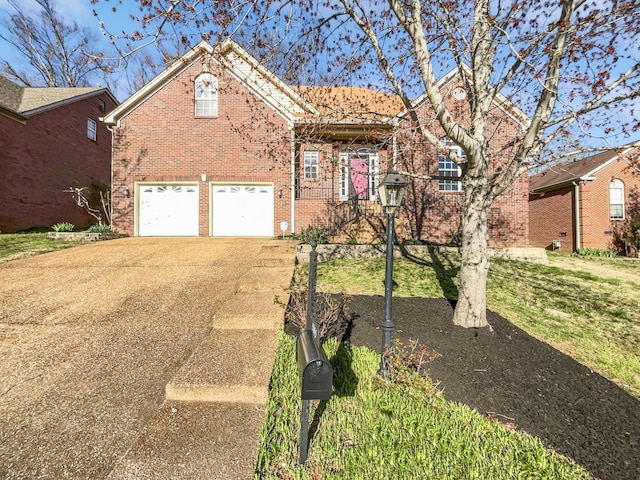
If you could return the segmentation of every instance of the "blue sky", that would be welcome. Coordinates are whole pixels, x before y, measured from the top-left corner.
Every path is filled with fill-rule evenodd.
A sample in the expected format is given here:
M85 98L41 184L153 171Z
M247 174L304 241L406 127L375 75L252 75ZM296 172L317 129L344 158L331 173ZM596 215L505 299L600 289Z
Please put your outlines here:
M130 14L139 14L139 3L132 0L100 0L93 6L90 0L51 0L57 12L70 23L75 21L93 31L99 43L99 49L106 55L116 55L106 36L104 36L98 19L93 13L94 9L97 13L111 34L121 34L123 30L130 33L139 28L139 23L131 20ZM122 73L111 76L109 85L118 100L122 101L131 93L129 85ZM20 0L20 4L25 11L36 10L37 5L34 0ZM9 59L14 52L6 50L13 47L9 45L0 43L1 55L3 59ZM0 0L0 9L4 10L9 9L7 0ZM611 117L615 117L616 112L606 112ZM95 78L95 84L103 82L100 78ZM635 139L640 139L640 132L636 132ZM111 10L115 8L115 13Z
M130 20L129 16L130 12L137 13L138 5L130 1L124 1L125 6L119 5L117 1L110 1L100 0L96 5L92 5L90 0L50 0L57 12L69 23L76 22L92 31L100 43L98 48L106 54L113 54L113 48L101 30L98 18L94 17L93 10L97 12L111 33L119 34L124 30L130 32L139 27L137 23ZM124 100L127 96L126 85L116 77L111 79L113 92L120 101ZM19 58L13 46L0 41L0 47L3 59ZM25 12L38 11L38 6L34 0L20 0L19 3ZM6 0L0 0L1 15L5 15L5 11L14 12ZM99 84L102 79L94 78L95 83ZM116 12L111 11L116 6Z

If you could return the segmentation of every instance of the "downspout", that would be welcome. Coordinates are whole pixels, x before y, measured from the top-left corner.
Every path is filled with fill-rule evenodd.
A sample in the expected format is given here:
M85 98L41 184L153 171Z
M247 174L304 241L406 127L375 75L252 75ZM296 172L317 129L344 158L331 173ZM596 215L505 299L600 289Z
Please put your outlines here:
M581 233L580 220L581 222L580 213L580 181L573 181L574 189L574 210L575 232L575 240L574 242L575 246L575 251L581 248Z
M294 234L295 232L295 129L293 125L291 127L291 223L291 233Z
M392 139L392 170L397 170L397 142L396 129L394 125L394 129Z

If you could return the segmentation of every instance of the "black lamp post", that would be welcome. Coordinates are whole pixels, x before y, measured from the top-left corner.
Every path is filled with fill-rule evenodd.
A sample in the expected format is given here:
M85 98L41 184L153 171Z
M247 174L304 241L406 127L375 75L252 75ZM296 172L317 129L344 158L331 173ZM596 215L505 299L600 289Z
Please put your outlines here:
M395 213L402 201L406 188L407 183L405 179L396 172L390 171L379 185L379 198L387 216L386 237L386 260L385 283L385 318L381 325L382 333L382 345L379 375L384 377L388 377L388 370L385 365L384 360L384 355L386 348L391 348L392 344L392 335L394 328L392 317L393 264L393 231Z

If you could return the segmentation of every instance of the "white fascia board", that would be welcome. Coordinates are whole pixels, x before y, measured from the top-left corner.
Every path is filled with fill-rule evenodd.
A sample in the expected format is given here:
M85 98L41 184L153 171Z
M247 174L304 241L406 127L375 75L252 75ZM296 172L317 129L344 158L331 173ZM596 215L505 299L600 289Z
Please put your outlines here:
M633 150L633 147L631 147L626 149L619 155L620 154L615 154L615 151L613 152L614 154L611 158L604 162L602 164L595 168L586 175L591 176L592 176L615 161L621 156L623 156Z
M517 107L507 98L502 94L498 92L495 97L493 103L495 103L499 109L523 127L526 128L531 124L531 119L524 111ZM446 84L459 75L459 68L456 66L441 78L437 83L438 89L442 90L442 89ZM425 92L413 102L414 108L419 106L422 103L427 100L427 95ZM466 64L462 64L462 69L464 73L468 78L472 78L472 72L470 67ZM407 113L406 110L398 117Z
M103 122L108 125L116 125L127 115L141 104L148 98L170 81L178 74L190 66L205 52L210 54L214 50L206 41L202 41L190 50L162 72L155 77L132 95L111 112L103 117Z
M319 113L310 105L303 100L297 93L264 67L234 42L227 40L220 48L222 55L229 63L228 67L231 74L257 96L288 120L293 121L300 116L309 113L318 115Z

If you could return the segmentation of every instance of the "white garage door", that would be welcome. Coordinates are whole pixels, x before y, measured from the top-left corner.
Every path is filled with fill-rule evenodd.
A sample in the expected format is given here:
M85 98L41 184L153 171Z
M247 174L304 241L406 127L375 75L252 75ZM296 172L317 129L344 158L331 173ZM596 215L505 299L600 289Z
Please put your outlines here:
M198 208L199 202L198 185L141 185L139 189L139 211L138 236L199 236L199 213Z
M274 209L273 185L213 185L212 236L273 236Z

